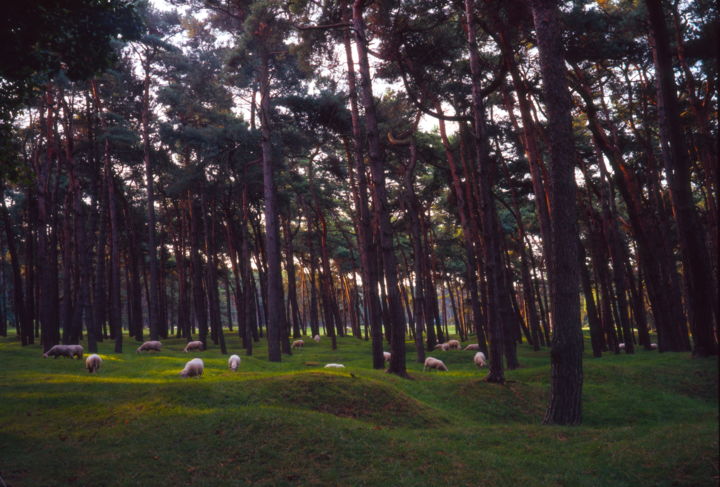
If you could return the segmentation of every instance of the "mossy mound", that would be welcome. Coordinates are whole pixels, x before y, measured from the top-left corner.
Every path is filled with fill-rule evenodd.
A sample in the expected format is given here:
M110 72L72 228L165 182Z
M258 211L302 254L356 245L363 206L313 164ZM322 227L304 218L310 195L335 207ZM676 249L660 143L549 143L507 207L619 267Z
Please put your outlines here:
M248 399L250 403L256 402L267 405L311 410L344 418L351 418L389 427L426 428L441 424L445 422L440 413L391 386L366 378L319 372L291 374L248 381L243 386L252 393Z

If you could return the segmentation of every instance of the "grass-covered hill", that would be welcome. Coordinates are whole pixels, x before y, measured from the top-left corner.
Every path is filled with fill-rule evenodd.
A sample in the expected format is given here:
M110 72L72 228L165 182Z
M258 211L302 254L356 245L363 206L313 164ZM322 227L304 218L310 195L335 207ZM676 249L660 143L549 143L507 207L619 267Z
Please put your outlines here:
M238 373L228 371L225 357L217 349L185 354L181 340L165 340L162 353L135 354L133 342L126 342L126 354L114 355L109 341L100 345L104 363L98 374L88 374L80 360L42 358L39 346L23 347L9 338L0 341L0 475L8 487L69 486L485 486L715 486L718 482L718 359L693 359L687 354L644 352L585 360L584 423L579 427L552 427L539 424L548 398L549 352L533 352L528 346L520 346L521 369L507 373L508 384L500 386L483 382L484 372L472 365L473 352L453 351L431 353L445 361L451 371L424 373L408 343L409 369L414 380L405 380L371 369L369 342L342 338L333 352L327 339L318 344L306 339L306 347L279 363L269 363L262 343L253 357L243 356L236 338L229 338L229 349L243 357ZM182 379L177 375L186 361L196 355L205 361L205 373L200 379ZM342 362L347 368L337 371L321 368L326 362Z

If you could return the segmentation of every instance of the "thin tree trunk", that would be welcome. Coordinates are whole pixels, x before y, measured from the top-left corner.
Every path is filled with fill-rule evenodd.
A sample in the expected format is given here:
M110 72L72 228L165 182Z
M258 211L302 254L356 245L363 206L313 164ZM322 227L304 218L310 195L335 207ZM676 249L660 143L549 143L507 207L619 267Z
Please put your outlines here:
M505 304L502 272L501 247L496 229L500 227L497 222L497 214L492 193L492 185L493 161L488 154L485 109L480 90L480 85L482 76L475 31L475 0L465 0L465 20L467 27L467 41L470 58L470 66L472 81L472 97L473 131L476 166L479 172L478 198L480 219L482 226L482 231L484 266L488 283L488 304L487 313L491 342L489 373L485 381L499 383L505 383L502 358L504 347L503 317Z
M353 138L352 155L353 166L357 177L357 189L353 184L356 210L359 214L358 233L358 246L360 254L365 302L372 340L372 354L373 368L378 369L384 368L381 306L377 290L378 282L378 273L376 248L373 244L373 233L371 227L371 217L368 203L366 170L362 153L362 133L359 114L355 71L352 52L350 31L346 30L344 34L344 45L346 57L348 86L351 109L351 117ZM368 324L366 321L366 333Z
M651 37L651 44L656 72L657 100L657 109L664 165L669 184L671 200L677 225L688 297L688 313L694 342L693 355L698 357L716 355L718 350L714 331L718 325L716 312L718 305L715 282L711 273L710 259L705 243L705 231L700 221L694 204L690 178L690 162L680 119L673 69L672 55L669 48L669 38L661 0L646 0Z
M104 144L104 178L107 194L107 200L110 228L110 303L108 315L111 330L114 335L115 342L114 349L115 353L122 353L122 344L123 338L120 318L121 314L120 285L120 240L119 215L117 207L117 199L110 153L110 143L107 133ZM98 111L103 111L96 82L92 80L91 85ZM107 125L101 112L100 121L103 130L107 130Z
M281 361L281 334L285 328L283 307L281 266L277 198L274 173L275 165L272 156L271 137L272 133L271 126L269 69L269 56L264 50L261 55L259 80L261 101L260 106L261 134L261 144L263 175L265 231L267 266L268 270L266 278L267 284L267 321L268 357L270 361L277 362Z
M150 88L151 72L148 59L143 64L145 74L143 82L142 108L141 117L143 152L143 158L145 170L147 199L147 203L148 259L150 274L150 280L148 298L148 311L150 340L159 340L160 321L159 274L156 249L156 221L154 204L155 203L153 165L151 158L150 133Z

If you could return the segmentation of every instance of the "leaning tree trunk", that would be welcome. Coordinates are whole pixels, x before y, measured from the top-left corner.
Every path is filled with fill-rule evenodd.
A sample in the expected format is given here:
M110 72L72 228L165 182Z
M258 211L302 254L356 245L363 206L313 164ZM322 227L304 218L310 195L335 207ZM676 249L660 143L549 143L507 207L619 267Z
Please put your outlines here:
M366 135L372 176L373 204L380 231L380 245L389 301L389 311L391 334L391 361L387 371L403 377L407 377L405 353L405 320L399 293L396 257L393 248L393 232L390 221L384 171L385 162L380 143L378 124L372 89L365 24L363 17L364 0L355 0L353 4L353 25L358 54L362 104L365 110Z
M484 262L488 284L488 328L491 334L489 375L485 378L488 382L505 383L502 358L504 349L504 335L503 324L505 300L501 253L500 236L496 231L499 227L497 220L497 214L492 193L492 184L493 162L488 153L485 113L485 109L480 88L481 72L479 56L477 50L475 27L475 7L474 0L465 0L465 18L467 26L467 41L470 54L470 66L472 77L472 93L473 133L475 149L475 161L479 171L478 194L482 232Z
M377 289L378 275L376 249L372 241L371 216L368 201L368 186L365 166L362 153L362 134L359 114L356 83L356 78L352 53L349 29L344 36L344 43L347 65L348 90L351 108L351 117L353 140L352 161L357 176L356 209L359 215L358 232L358 246L360 255L364 292L367 293L365 301L369 316L372 341L372 354L373 368L378 369L384 368L381 307Z
M558 5L556 0L530 0L538 43L544 97L548 122L547 132L550 151L550 193L551 201L550 208L552 241L551 246L551 303L553 327L551 354L551 393L550 402L543 423L548 424L565 424L572 425L581 423L581 400L583 379L582 362L582 339L579 294L579 266L577 240L576 186L574 176L574 150L570 111L571 105L564 61Z
M715 281L712 275L709 256L705 243L705 230L700 221L694 204L691 184L690 163L679 111L668 33L661 0L647 0L653 57L656 71L657 107L664 164L669 184L672 206L677 223L686 287L688 291L688 312L694 343L693 355L698 356L716 355L718 351L714 331L717 325L717 299Z
M452 186L457 204L457 210L463 231L463 241L468 262L466 271L472 311L474 328L477 342L482 352L488 355L487 343L483 326L483 319L478 288L477 269L477 256L473 241L473 232L469 221L472 216L472 212L467 203L455 160L446 132L445 122L441 117L438 121L439 131L445 154L449 167L452 180ZM436 102L437 113L442 113L440 103ZM429 351L434 347L434 343L428 343Z

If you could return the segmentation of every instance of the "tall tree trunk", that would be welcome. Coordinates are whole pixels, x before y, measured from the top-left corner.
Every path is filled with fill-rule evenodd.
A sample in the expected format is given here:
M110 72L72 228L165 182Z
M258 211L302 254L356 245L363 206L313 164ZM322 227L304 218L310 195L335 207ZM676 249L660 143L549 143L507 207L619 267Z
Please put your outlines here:
M617 303L617 311L626 353L634 353L634 338L629 316L629 308L627 300L627 286L624 267L626 258L624 244L621 239L620 231L616 219L616 213L612 199L609 177L604 166L604 162L601 155L597 161L605 180L601 187L603 227L610 253L613 271L613 279Z
M359 57L359 66L361 99L365 112L366 135L368 143L368 154L372 172L373 205L379 227L380 241L385 280L387 285L391 321L390 325L392 338L391 343L391 361L387 371L403 377L407 377L405 353L405 326L403 312L399 294L396 257L393 248L393 232L390 221L385 183L384 166L385 162L380 143L377 118L372 89L365 24L363 17L364 0L355 0L353 4L353 23L356 45Z
M247 356L251 356L253 352L253 343L255 331L257 327L257 322L255 306L252 289L254 288L250 255L250 238L248 232L249 211L248 188L244 181L242 192L242 220L240 234L241 241L240 260L241 275L242 279L244 319L243 343ZM246 166L243 171L246 175Z
M421 234L421 225L419 217L420 205L414 190L414 178L417 161L417 148L414 138L410 146L410 159L405 171L404 181L406 204L406 210L409 218L411 239L413 250L414 296L413 302L414 310L415 340L417 359L417 363L425 363L425 352L423 342L423 332L425 328L425 300L424 281L425 273L424 266L426 258L422 245Z
M103 173L105 188L107 196L107 206L110 226L110 303L108 315L111 332L114 334L115 344L114 349L115 353L122 353L122 338L120 287L120 240L119 215L117 207L117 199L110 150L110 141L106 132L103 156ZM107 131L107 125L102 112L102 105L97 85L94 79L91 83L92 92L99 115L100 124L103 131Z
M550 162L551 198L550 207L552 240L551 247L551 276L563 276L551 279L551 301L553 328L551 355L551 398L544 420L544 424L579 424L582 418L581 403L583 378L582 363L582 350L583 346L580 317L579 288L579 265L577 239L576 189L574 175L574 150L570 110L571 106L561 36L559 12L556 0L530 0L538 43L548 126L547 132L550 150Z
M128 307L131 311L133 322L128 322L129 335L135 338L136 341L143 342L143 331L144 325L142 301L142 285L143 275L141 261L142 257L133 222L131 220L130 209L126 202L124 202L126 206L126 220L127 252L128 258L125 265L129 265L129 287L131 294L126 297Z
M468 206L458 170L446 132L445 122L442 118L438 120L440 134L453 183L452 185L457 203L459 216L463 233L463 241L468 264L466 269L468 290L469 289L473 319L474 329L477 341L483 353L488 354L487 343L483 326L484 317L482 313L478 288L477 269L477 256L473 241L473 235L478 232L472 232L470 221L472 211ZM440 102L435 104L437 112L442 114ZM428 343L428 349L432 349L433 344Z
M579 238L578 239L578 247L579 263L581 274L581 279L585 301L585 305L590 329L591 339L591 344L593 352L593 356L597 358L601 357L604 346L604 342L600 320L596 307L591 285L590 276L586 263L586 255L585 250Z
M281 336L285 328L282 292L282 285L278 215L277 196L274 173L275 169L272 157L271 134L271 116L269 66L269 54L263 51L261 55L259 80L261 101L260 106L262 163L263 173L265 232L267 263L267 320L268 357L270 361L277 362L281 361Z
M673 70L672 55L669 48L670 42L661 0L646 0L649 17L651 44L656 72L657 108L664 164L669 184L672 206L677 224L684 271L683 275L688 293L688 313L694 342L693 355L703 357L717 354L718 349L714 331L718 325L716 312L718 304L716 285L711 273L710 259L705 243L705 231L698 216L693 200L690 177L690 161L680 118Z
M292 337L298 339L301 335L300 330L298 301L297 300L296 277L296 271L294 259L293 234L289 218L283 220L283 232L285 244L287 278L288 282L288 289L289 313L292 323Z
M12 224L5 200L4 187L3 181L0 179L0 212L2 212L2 220L5 232L8 251L10 256L13 279L13 307L15 314L15 320L17 331L20 336L22 346L29 345L27 330L32 328L32 324L27 315L26 310L26 305L18 251L16 245L16 240L14 232L12 230Z
M207 200L207 195L203 193L201 200L205 238L205 246L207 257L206 278L208 294L208 299L211 328L214 339L220 346L220 350L223 355L227 354L227 349L222 325L218 284L218 261L216 249L217 234L216 220L215 215L210 215Z
M36 259L39 277L44 286L39 287L40 292L38 301L40 326L42 330L41 342L44 352L58 343L57 331L58 323L54 318L57 312L53 310L54 298L54 289L57 285L57 273L52 271L52 254L56 255L57 251L52 249L51 235L47 232L53 233L51 218L50 182L52 167L57 156L54 140L54 97L50 86L45 93L45 104L47 108L47 114L44 120L46 144L46 154L43 159L38 152L32 156L36 178L37 232L37 255Z
M190 247L192 280L191 278L193 314L198 327L198 338L203 344L206 349L207 347L208 323L205 281L203 277L203 262L200 255L201 239L202 241L201 231L202 219L200 202L188 192L187 196L190 213Z
M597 108L594 103L593 96L583 71L576 67L574 73L577 79L577 89L585 103L585 109L588 119L588 126L593 135L593 140L609 161L615 175L614 180L626 204L634 238L637 244L640 267L645 271L648 288L648 294L659 337L659 351L681 351L687 349L682 338L682 331L686 329L682 307L679 286L672 285L673 278L677 273L672 250L668 251L667 237L673 233L660 216L661 209L657 195L655 177L653 148L632 124L635 135L643 145L647 161L651 201L648 205L642 200L643 191L637 175L625 162L616 140L616 129L610 125L610 131L614 136L609 137L599 120ZM659 239L652 238L652 234L659 231L667 238ZM590 177L586 175L588 182Z
M533 120L526 81L522 78L513 54L509 36L509 28L500 22L499 44L512 80L518 100L522 123L522 134L521 138L529 166L534 195L534 201L542 238L542 250L547 267L550 268L549 261L551 240L551 227L549 209L549 200L543 175L546 171L543 160L541 151L538 146L538 128ZM511 120L516 130L520 129L511 106L508 106L508 112L511 116ZM509 95L505 105L510 105ZM550 274L548 280L552 280Z
M174 244L175 258L177 269L178 290L177 317L178 336L183 336L187 341L191 341L190 310L187 287L187 262L185 254L186 214L183 201L182 208L175 202L175 208L176 218L178 221Z
M148 311L150 340L159 340L160 319L159 276L156 248L156 228L154 183L153 168L151 157L150 132L150 85L151 75L149 60L144 60L143 65L145 73L143 84L142 109L141 117L143 150L143 156L145 171L147 199L148 259L150 274L150 280L148 298Z
M353 166L357 177L356 204L356 210L359 214L358 235L358 245L361 263L363 286L370 324L370 332L372 339L372 356L373 368L378 369L384 368L381 307L377 289L379 276L378 272L376 247L373 243L373 234L371 226L371 216L368 201L368 185L362 149L362 132L359 113L355 71L352 53L350 31L346 30L344 37L344 45L346 57L348 86L351 109L351 118L353 139L352 154Z
M484 264L488 283L488 306L487 310L488 326L491 336L491 343L489 373L486 378L487 382L505 383L502 358L504 347L504 340L503 320L505 316L505 301L500 236L496 231L499 227L492 189L493 161L488 154L485 112L480 85L482 76L476 39L475 6L474 0L465 0L465 19L467 27L467 41L470 57L470 66L472 81L473 134L475 151L475 162L479 172L478 197L482 230Z
M320 226L319 232L320 234L321 258L322 272L320 278L322 299L325 321L326 331L331 340L331 347L333 351L337 348L336 334L334 325L336 316L333 313L333 296L332 273L330 267L329 256L327 246L327 230L325 218L321 211L317 211L317 216L316 220Z

